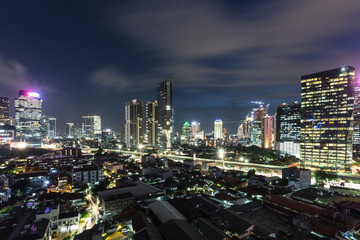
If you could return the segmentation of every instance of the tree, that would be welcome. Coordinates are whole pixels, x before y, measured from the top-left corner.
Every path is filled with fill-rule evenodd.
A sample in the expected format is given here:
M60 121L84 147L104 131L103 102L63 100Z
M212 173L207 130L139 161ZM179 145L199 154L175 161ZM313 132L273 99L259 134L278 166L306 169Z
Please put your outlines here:
M247 176L248 177L255 176L256 171L254 170L256 169L252 169L248 171Z
M317 183L322 183L326 181L329 181L337 179L338 177L336 172L329 171L325 171L320 169L321 170L317 170L314 172L314 176Z
M26 179L22 180L20 180L15 182L12 186L11 188L13 193L14 194L15 194L19 191L21 194L25 194L24 193L29 186L30 188L31 182L30 184L30 180Z

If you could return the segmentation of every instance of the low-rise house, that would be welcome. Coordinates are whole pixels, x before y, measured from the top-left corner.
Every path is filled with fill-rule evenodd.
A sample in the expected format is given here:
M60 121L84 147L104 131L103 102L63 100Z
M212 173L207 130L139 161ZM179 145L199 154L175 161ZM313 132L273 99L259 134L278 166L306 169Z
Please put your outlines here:
M194 219L193 224L194 226L206 239L211 240L223 240L227 238L228 237L225 233L225 232L220 229L207 220L203 218L199 217L199 218Z
M49 183L49 176L47 171L39 171L35 172L21 173L15 175L14 178L14 182L16 182L20 180L24 180L28 179L33 187L46 187Z
M79 168L74 168L72 171L72 183L75 184L80 184L82 185L90 183L91 184L95 184L99 182L102 178L102 173L100 167L99 167L96 165L85 165Z
M155 224L163 224L171 220L177 219L178 220L186 220L186 218L175 208L168 202L166 201L156 201L148 205L150 210L150 215L154 220Z
M286 168L282 169L282 177L283 179L287 179L290 186L294 186L297 189L302 189L307 188L311 186L311 171L308 169L300 169L296 167L289 167L291 168Z
M59 232L71 232L76 230L79 228L79 224L80 216L79 212L75 211L73 212L60 213L58 217L58 228Z
M161 234L165 240L172 240L176 239L187 240L207 240L205 239L207 238L202 235L185 220L173 219L159 226L158 228Z
M109 195L104 195L100 193L99 192L99 196L101 204L101 208L102 210L105 214L104 218L110 218L110 219L115 215L121 212L133 203L134 203L134 196L131 192L128 192L124 193L117 193Z

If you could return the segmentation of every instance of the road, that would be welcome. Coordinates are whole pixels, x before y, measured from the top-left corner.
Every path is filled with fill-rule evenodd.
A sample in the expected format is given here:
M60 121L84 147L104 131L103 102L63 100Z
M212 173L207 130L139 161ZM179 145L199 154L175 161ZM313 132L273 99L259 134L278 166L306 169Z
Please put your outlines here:
M88 194L86 197L86 198L90 203L91 206L90 207L91 220L87 223L87 227L85 228L89 229L93 228L94 225L98 222L99 218L99 209L97 203L94 202L91 194Z
M285 166L281 166L262 164L249 163L233 161L224 161L225 165L230 166L237 166L246 168L250 168L263 169L279 171L286 167ZM344 179L352 180L356 180L360 181L360 175L353 174L349 173L338 172L338 176ZM170 159L179 161L180 160L190 159L193 157L187 156L183 156L167 154L157 154L159 158L160 157L165 157L170 158ZM105 149L106 151L115 152L120 152L132 155L145 155L149 153L144 153L129 151L119 150L109 149ZM219 165L222 165L223 161L219 159L218 160L214 159L200 158L196 157L197 162L198 161L214 161L219 163ZM310 169L311 171L315 171L317 169ZM95 150L97 149L93 149L91 150Z

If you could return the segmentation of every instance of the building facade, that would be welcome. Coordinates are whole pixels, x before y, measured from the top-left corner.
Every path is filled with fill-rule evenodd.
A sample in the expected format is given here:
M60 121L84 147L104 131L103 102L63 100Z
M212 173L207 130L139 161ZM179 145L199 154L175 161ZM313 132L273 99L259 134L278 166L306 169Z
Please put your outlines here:
M252 114L251 134L251 140L250 138L251 145L255 145L256 146L261 147L262 126L262 120L268 113L268 108L265 108L261 106L262 107L256 108L254 108Z
M191 134L191 125L187 122L185 122L182 127L180 141L181 144L190 144Z
M267 115L266 116L262 118L261 129L261 147L264 148L268 149L272 149L272 143L273 125L273 119L271 116Z
M301 136L300 155L302 163L308 167L312 167L346 171L350 171L353 163L353 147L354 107L354 90L355 68L350 66L343 67L317 73L306 75L301 77Z
M159 140L158 145L160 151L171 150L172 148L172 142L174 138L174 119L173 96L172 85L173 83L172 78L167 77L166 80L158 84L158 94L159 128Z
M216 119L214 122L214 138L217 139L223 139L223 123L221 119Z
M74 123L66 123L66 125L65 134L66 138L74 138L75 134L75 132Z
M157 146L158 144L158 104L157 100L152 100L154 101L147 101L146 104L146 136L147 144L151 146Z
M42 112L42 100L39 93L25 90L20 90L18 96L15 100L15 113L16 131L16 135L18 140L23 142L27 142L29 146L34 147L41 147L42 126L41 122Z
M52 139L56 138L57 134L57 121L55 117L49 117L47 120L47 125L46 132L47 138Z
M125 142L128 147L138 147L138 145L143 143L144 142L143 121L143 102L139 100L135 99L131 100L133 101L126 102L125 107Z
M6 97L0 97L0 124L10 124L9 121L10 121L9 110L9 99Z
M292 104L287 104L285 103L277 107L276 111L275 130L275 149L280 151L283 154L287 154L295 156L300 158L300 133L301 127L300 123L301 119L301 104L296 102Z
M97 115L92 115L90 116L82 116L82 136L86 138L100 138L102 133L101 124L101 117Z

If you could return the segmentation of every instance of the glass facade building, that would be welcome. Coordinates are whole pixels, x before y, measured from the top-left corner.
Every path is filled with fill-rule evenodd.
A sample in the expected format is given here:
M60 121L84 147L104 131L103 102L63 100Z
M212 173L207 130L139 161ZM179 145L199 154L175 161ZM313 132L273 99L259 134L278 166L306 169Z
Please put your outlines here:
M292 104L283 104L279 106L277 106L276 113L276 132L275 134L276 138L276 142L285 141L293 141L300 142L300 133L301 125L300 127L301 115L300 113L301 105L302 104L296 103Z
M144 142L143 121L143 102L136 99L133 99L133 100L125 103L125 142L128 148L129 147L138 147L138 145L143 143Z
M158 100L159 122L159 138L158 142L160 151L171 150L172 148L172 142L174 138L174 116L173 101L172 82L173 84L172 78L167 77L166 80L158 84Z
M82 137L89 138L101 138L102 133L101 124L101 117L97 115L93 115L91 116L82 116Z
M300 145L301 115L301 104L296 102L292 104L287 104L285 103L277 107L276 111L275 124L275 149L280 151L283 154L287 154L295 156L300 158Z
M317 73L306 75L301 77L301 135L300 156L302 163L307 167L322 168L336 170L350 171L353 163L353 137L354 115L354 90L355 68L350 66L343 67Z
M24 90L20 90L18 96L15 100L15 112L16 132L16 136L18 141L27 142L30 147L41 147L42 126L41 122L42 114L42 100L39 93Z
M146 136L147 144L151 146L157 146L158 144L158 104L157 100L153 100L155 101L147 101L146 104Z
M214 122L214 138L217 139L223 139L223 123L221 119L216 119Z
M0 97L0 124L10 124L9 107L9 99L6 97Z

